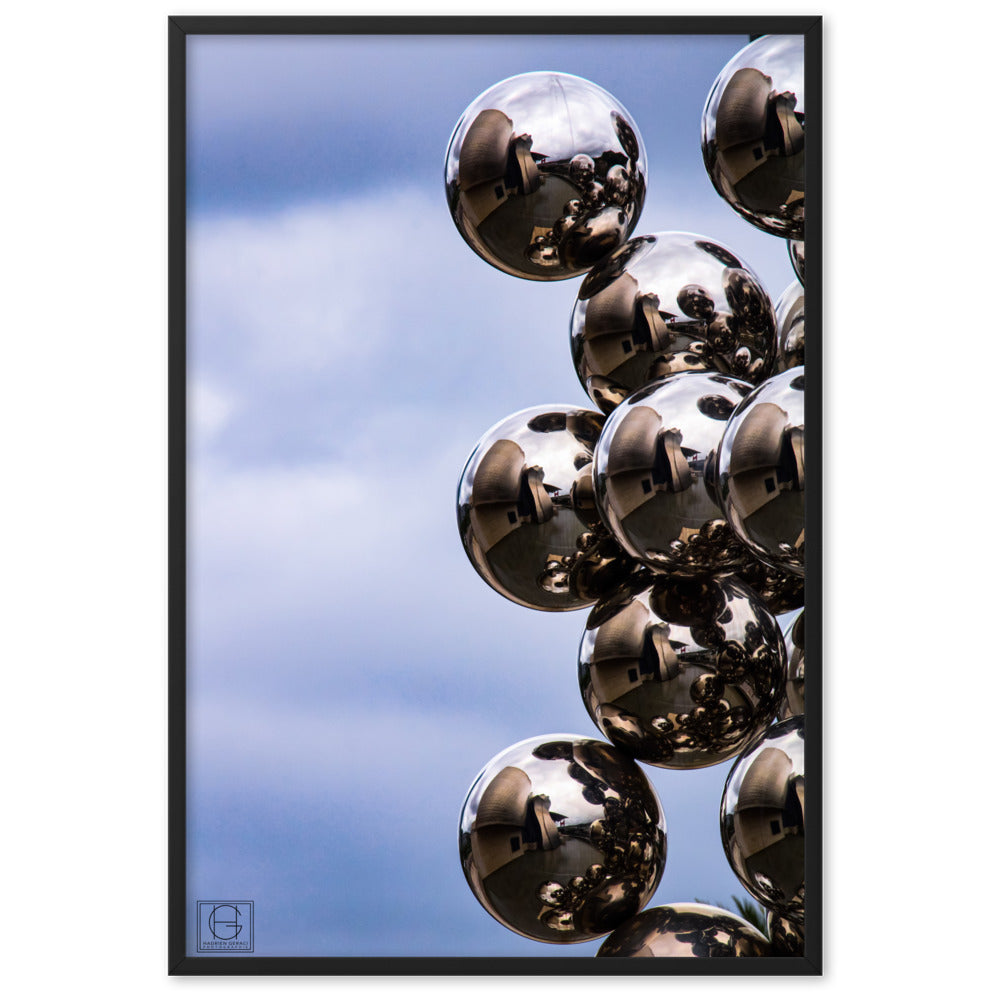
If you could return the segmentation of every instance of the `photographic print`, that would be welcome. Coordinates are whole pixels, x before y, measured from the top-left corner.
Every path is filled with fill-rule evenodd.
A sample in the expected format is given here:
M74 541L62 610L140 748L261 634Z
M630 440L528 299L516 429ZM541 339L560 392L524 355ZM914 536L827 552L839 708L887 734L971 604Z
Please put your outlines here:
M821 971L820 435L821 431L820 18L180 18L170 19L171 544L170 961L171 973L816 974ZM814 462L809 504L805 502L806 437ZM805 694L805 640L811 645L808 711Z

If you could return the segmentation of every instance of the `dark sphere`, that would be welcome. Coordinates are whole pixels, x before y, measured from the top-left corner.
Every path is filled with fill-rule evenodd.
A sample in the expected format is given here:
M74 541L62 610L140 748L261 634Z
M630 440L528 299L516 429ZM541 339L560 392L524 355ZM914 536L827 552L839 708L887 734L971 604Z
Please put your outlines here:
M804 919L805 895L805 775L804 720L801 715L775 724L748 747L736 761L726 782L721 805L721 831L724 850L734 872L751 895L769 909L797 920Z
M628 588L600 601L590 613L579 652L579 681L584 702L595 724L612 743L644 763L677 770L710 766L733 758L772 721L783 690L785 651L778 625L758 595L734 576L701 580L656 575L650 585Z
M717 191L746 221L775 236L803 240L805 212L805 147L804 38L800 35L764 35L742 48L722 70L711 89L702 117L702 152L706 168Z
M751 392L729 419L719 447L717 469L718 495L730 527L758 559L779 570L803 576L805 571L805 379L803 367L796 367L774 376Z
M803 610L790 624L784 634L787 660L784 695L778 714L780 719L786 719L796 715L804 715L805 711L805 611Z
M804 579L802 575L777 570L755 558L748 561L740 570L739 574L742 580L754 589L761 597L771 612L775 616L802 608L805 600L804 591Z
M805 935L803 922L787 915L783 915L768 911L767 924L772 953L776 956L783 956L796 957L804 955Z
M805 242L802 240L789 240L788 245L789 257L796 275L801 283L805 285Z
M778 333L778 355L776 365L776 373L798 366L803 366L805 362L805 291L799 281L794 281L784 291L778 300L775 310Z
M746 920L721 908L699 903L678 903L651 908L640 913L615 930L600 947L596 957L718 958L766 956L772 954L767 939Z
M746 383L715 373L688 373L665 377L633 393L607 419L596 448L594 462L595 495L602 518L626 552L655 571L690 576L710 576L729 570L737 572L751 557L726 522L714 488L715 458L726 422L753 387Z
M445 162L445 182L450 212L460 233L478 255L504 272L531 280L559 280L584 273L622 244L633 231L642 208L646 189L646 153L635 124L623 106L610 94L589 81L565 73L533 72L506 79L485 91L462 114L451 137Z
M468 557L483 579L499 593L518 604L540 610L559 611L586 607L627 579L636 563L614 542L601 521L593 496L591 457L605 418L599 413L570 406L533 407L505 418L484 435L471 454L458 485L457 512L460 534Z
M550 943L573 943L601 937L640 911L653 894L662 876L666 855L666 826L658 798L641 769L627 756L605 743L580 736L559 734L521 741L490 760L468 792L460 820L459 845L462 868L473 893L488 913L512 931L535 940Z
M590 272L582 284L570 323L572 357L582 385L600 408L608 414L631 393L659 377L686 371L716 371L756 384L770 375L776 356L776 322L770 299L756 275L731 251L715 241L689 233L665 232L634 238Z

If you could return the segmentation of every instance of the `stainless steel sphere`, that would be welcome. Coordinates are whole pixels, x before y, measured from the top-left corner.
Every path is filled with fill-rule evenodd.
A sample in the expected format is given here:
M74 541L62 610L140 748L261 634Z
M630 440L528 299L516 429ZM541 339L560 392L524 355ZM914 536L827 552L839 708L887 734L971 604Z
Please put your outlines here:
M666 826L658 798L641 769L631 759L608 744L580 736L558 734L538 737L517 743L491 760L472 784L461 814L459 840L461 864L471 889L484 908L503 925L527 938L550 943L574 943L605 935L644 907L660 882L666 856Z
M600 947L596 957L718 958L766 956L772 954L767 939L746 920L721 908L699 903L677 903L644 910L615 930Z
M735 576L699 580L659 575L652 584L638 591L628 587L599 602L589 615L579 652L579 681L584 702L595 724L613 744L646 764L685 770L708 766L733 758L772 722L784 688L785 650L779 627L759 596Z
M740 578L758 593L774 616L802 608L805 600L803 576L777 570L756 559L751 559L739 571Z
M736 761L726 782L721 805L721 831L724 850L734 872L751 895L769 909L800 921L804 919L805 891L804 859L805 855L805 789L804 718L797 716L775 724L748 747Z
M590 272L581 285L570 323L572 357L582 385L600 409L608 414L632 392L659 377L685 371L717 371L756 384L771 375L776 353L776 322L770 300L756 274L728 248L708 238L688 233L663 232L633 238Z
M624 242L635 228L646 195L646 152L637 127L625 108L601 87L575 76L554 72L532 72L509 78L484 91L462 114L449 142L445 166L445 184L449 207L458 230L476 253L502 271L525 279L556 280L583 274Z
M473 450L459 482L457 501L458 528L468 557L485 581L499 593L518 604L540 610L559 611L586 607L627 579L636 563L619 548L602 524L593 497L591 457L605 418L597 412L559 405L530 408L511 415L489 430Z
M805 571L805 371L800 365L774 376L751 392L729 419L718 450L718 495L729 524L735 533L751 550L757 558L779 570L800 575Z
M805 611L803 610L790 624L784 634L787 662L784 689L784 697L777 713L781 720L805 713Z
M802 240L788 240L788 246L789 256L794 270L800 282L805 285L805 242Z
M738 571L751 557L726 523L714 490L715 456L726 422L752 388L749 384L717 373L685 373L665 377L635 392L609 415L597 445L594 461L594 489L600 513L615 538L628 553L655 571L691 576L710 576L728 570Z
M780 372L805 364L805 290L797 279L787 287L779 298L775 310L778 333L778 357L775 371Z
M804 238L805 198L805 143L804 40L802 36L765 35L748 44L729 61L717 78L709 94L702 116L702 152L706 167L717 192L747 221L772 235L799 240Z
M783 957L788 956L792 957L804 955L805 934L803 922L787 915L778 914L768 910L767 925L772 953L776 956Z

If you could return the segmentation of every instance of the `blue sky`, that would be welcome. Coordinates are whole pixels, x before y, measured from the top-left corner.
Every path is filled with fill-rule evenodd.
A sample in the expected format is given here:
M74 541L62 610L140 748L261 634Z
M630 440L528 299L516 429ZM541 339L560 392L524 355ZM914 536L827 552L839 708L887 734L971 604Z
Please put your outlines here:
M457 818L469 785L488 759L518 740L554 731L598 735L582 704L576 680L576 654L587 613L537 613L507 602L481 582L464 555L455 524L455 486L478 436L509 413L541 403L589 404L570 362L568 325L579 281L525 282L498 272L474 255L457 233L446 207L441 172L448 138L463 109L489 85L521 71L549 69L584 75L619 97L639 126L649 157L649 194L635 235L673 229L701 233L729 246L758 272L774 301L794 278L784 242L748 226L716 195L701 161L700 113L713 80L747 36L704 38L189 37L189 900L254 899L257 955L593 955L600 942L557 948L515 936L483 912L464 882L457 856ZM699 898L722 902L741 890L723 855L718 829L718 804L729 766L684 773L646 768L664 803L669 859L654 905Z

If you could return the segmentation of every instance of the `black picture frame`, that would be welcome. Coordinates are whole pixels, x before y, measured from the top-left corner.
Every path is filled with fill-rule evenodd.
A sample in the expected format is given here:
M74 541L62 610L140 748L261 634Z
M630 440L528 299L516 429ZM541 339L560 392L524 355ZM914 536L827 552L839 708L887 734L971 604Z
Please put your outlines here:
M350 16L176 16L168 21L169 235L168 258L169 504L168 609L169 702L168 969L170 975L765 975L817 975L822 973L823 912L822 903L822 573L822 162L822 18L815 16L560 17ZM505 35L736 34L800 34L804 37L810 109L810 141L806 151L810 209L806 241L810 275L805 294L811 341L809 389L806 399L812 466L807 522L809 570L805 582L810 671L806 759L809 772L810 833L806 842L806 877L810 890L806 906L807 934L804 958L717 959L603 959L599 961L574 957L517 958L415 957L329 957L197 955L189 953L186 938L188 900L186 895L187 691L186 660L187 634L187 357L187 110L186 41L194 35L410 34L427 35Z

